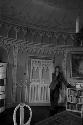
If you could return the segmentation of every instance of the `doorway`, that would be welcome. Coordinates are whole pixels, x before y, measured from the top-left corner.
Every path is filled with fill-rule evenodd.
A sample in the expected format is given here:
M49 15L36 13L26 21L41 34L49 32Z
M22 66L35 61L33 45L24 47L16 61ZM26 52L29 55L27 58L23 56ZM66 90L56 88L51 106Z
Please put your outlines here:
M51 60L36 59L32 59L31 62L31 68L30 83L31 81L30 86L29 101L30 104L35 104L33 105L37 104L36 105L40 104L41 106L41 104L45 105L50 104L50 91L49 86L52 80L53 65L53 61Z

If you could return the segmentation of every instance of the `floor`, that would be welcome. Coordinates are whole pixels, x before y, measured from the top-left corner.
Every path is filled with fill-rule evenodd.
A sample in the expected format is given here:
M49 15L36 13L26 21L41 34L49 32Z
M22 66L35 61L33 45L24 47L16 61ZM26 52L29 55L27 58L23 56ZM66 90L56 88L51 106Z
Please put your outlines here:
M36 125L83 125L83 121L82 120L79 113L73 113L69 111L65 111L67 110L63 111L52 116L46 119L35 124Z
M47 118L48 118L56 113L57 112L55 112L49 109L51 108L48 106L33 106L31 107L32 111L32 116L31 125L35 125L35 123L37 123ZM0 125L13 125L13 112L15 107L10 108L6 109L3 113L0 114ZM58 109L58 113L59 112L63 110L65 109L60 107L56 109Z
M39 123L39 122L44 120L47 119L49 120L50 118L55 116L56 113L57 115L56 116L61 113L65 111L66 111L64 107L60 107L60 106L56 108L58 110L55 111L51 110L49 106L33 106L31 107L32 111L32 116L31 125L35 125ZM15 107L10 108L6 109L3 113L0 114L0 125L13 125L13 112ZM63 113L60 117L61 119L63 117ZM65 117L63 118L66 118L66 114L64 115ZM69 120L69 117L68 118Z

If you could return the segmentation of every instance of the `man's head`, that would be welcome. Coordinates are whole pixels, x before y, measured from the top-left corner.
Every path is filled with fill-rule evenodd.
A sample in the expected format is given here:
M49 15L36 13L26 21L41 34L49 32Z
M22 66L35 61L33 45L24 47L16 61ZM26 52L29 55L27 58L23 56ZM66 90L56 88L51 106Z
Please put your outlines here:
M60 67L58 66L55 67L55 71L56 77L58 75L60 71Z

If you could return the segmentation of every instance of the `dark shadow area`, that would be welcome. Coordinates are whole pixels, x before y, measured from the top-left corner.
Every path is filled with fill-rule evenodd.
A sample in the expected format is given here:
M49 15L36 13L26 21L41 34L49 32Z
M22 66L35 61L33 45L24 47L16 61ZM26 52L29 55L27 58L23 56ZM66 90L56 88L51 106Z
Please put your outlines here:
M8 61L8 57L7 50L5 48L1 47L0 48L0 62L5 63L9 62Z
M44 122L46 125L47 125L46 121L48 121L48 124L52 125L53 124L49 124L53 121L53 123L56 123L56 121L58 125L61 125L58 123L61 123L61 119L63 121L69 122L67 121L72 120L71 122L75 122L77 119L77 123L79 120L81 123L81 119L80 121L81 117L80 114L66 111L64 107L56 107L56 109L54 111L49 108L51 107L47 106L33 106L31 107L32 111L32 115L31 124L29 125L34 125L38 124L39 125L43 125ZM11 125L15 124L13 122L13 114L15 107L11 107L13 108L9 108L5 110L5 111L0 114L0 125ZM57 114L56 112L57 110ZM75 114L75 118L74 116Z
M52 116L55 114L56 114L56 110L57 108L57 113L64 111L66 109L63 107L57 107L54 111L49 108L51 107L47 106L33 106L31 107L32 111L32 116L31 125L34 125L39 122ZM0 125L13 125L13 114L15 107L11 107L13 108L9 108L5 110L5 111L0 114Z

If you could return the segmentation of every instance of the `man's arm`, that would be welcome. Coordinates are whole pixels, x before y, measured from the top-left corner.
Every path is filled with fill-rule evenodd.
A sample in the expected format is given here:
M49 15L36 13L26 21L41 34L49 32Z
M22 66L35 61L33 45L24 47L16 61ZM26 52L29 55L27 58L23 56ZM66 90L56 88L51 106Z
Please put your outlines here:
M66 87L69 88L74 88L74 86L68 83L64 76L62 74L62 80Z

